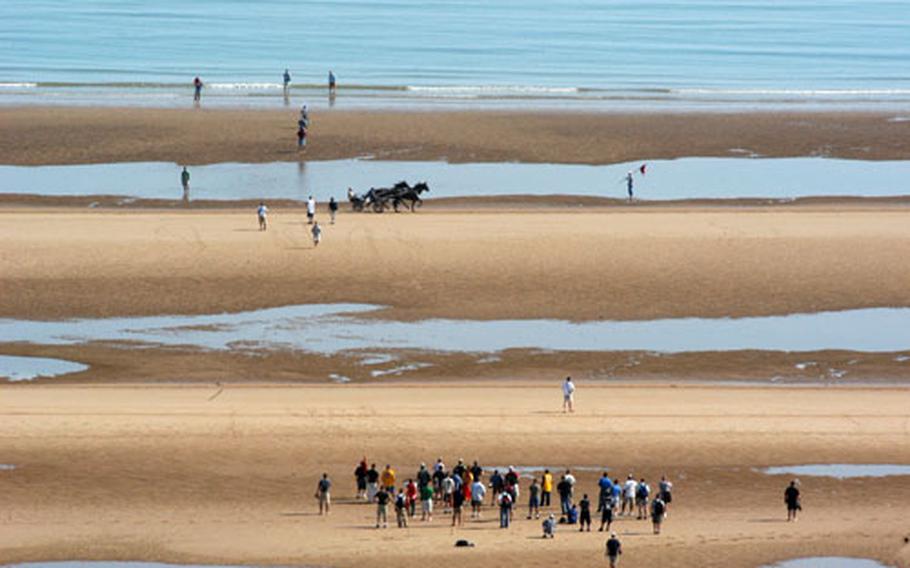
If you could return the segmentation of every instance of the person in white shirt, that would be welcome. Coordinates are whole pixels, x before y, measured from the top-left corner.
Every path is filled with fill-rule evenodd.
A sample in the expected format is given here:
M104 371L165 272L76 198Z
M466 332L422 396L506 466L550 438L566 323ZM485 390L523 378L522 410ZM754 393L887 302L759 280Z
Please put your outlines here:
M572 381L571 377L567 377L562 387L564 399L563 406L563 412L574 412L574 395L576 388Z
M316 212L316 202L313 196L309 196L306 206L308 224L313 224Z
M257 210L257 214L259 225L259 230L263 231L267 230L267 217L268 209L266 205L261 201Z
M472 518L480 518L481 516L483 503L486 493L486 489L484 485L481 481L477 480L472 484L471 489Z
M638 483L630 473L623 487L623 495L622 506L620 514L625 515L628 506L628 514L631 515L635 512L635 501Z

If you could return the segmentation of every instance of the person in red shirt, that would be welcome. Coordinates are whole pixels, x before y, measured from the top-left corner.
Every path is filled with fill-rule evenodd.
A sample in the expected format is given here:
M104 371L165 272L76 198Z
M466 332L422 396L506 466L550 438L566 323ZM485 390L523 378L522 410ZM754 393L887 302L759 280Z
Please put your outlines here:
M410 516L413 517L416 515L416 505L418 498L418 491L416 483L410 479L406 482L405 493Z

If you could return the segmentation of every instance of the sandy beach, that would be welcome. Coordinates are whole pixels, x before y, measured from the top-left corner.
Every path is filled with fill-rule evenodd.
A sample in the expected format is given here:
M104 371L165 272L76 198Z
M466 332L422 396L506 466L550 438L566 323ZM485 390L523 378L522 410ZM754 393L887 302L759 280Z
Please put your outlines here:
M400 319L439 317L483 319L510 318L553 318L578 320L767 315L855 308L910 305L910 266L904 260L910 245L909 211L903 206L855 207L849 205L794 208L729 207L629 208L434 211L429 204L418 213L393 215L343 213L334 227L320 214L326 230L323 245L314 250L301 210L273 210L270 231L258 233L254 211L108 211L7 208L0 210L0 317L44 318L236 311L292 304L350 302L390 306L378 315Z
M454 162L485 162L510 161L596 164L690 156L734 156L746 152L768 157L819 156L872 160L910 158L910 121L892 121L894 114L863 112L656 113L626 114L567 112L480 111L411 112L399 111L313 111L306 160L326 160L366 156L389 160L446 160ZM99 163L130 161L163 161L189 163L296 161L302 156L295 150L297 110L246 110L31 107L0 108L4 134L0 142L0 163L16 165Z
M580 490L592 493L601 466L622 477L631 472L654 482L666 473L675 483L676 496L662 536L651 536L649 522L621 518L615 526L626 549L623 566L663 566L752 567L785 558L812 555L854 555L907 563L903 504L910 498L910 488L904 480L802 478L804 512L797 524L786 524L781 494L789 476L767 476L753 468L806 463L907 463L910 397L906 390L615 387L580 384L576 415L562 415L558 386L422 385L372 387L230 387L220 392L213 386L46 387L0 387L0 461L17 467L0 473L0 491L4 496L0 546L3 561L66 559L150 559L177 562L362 566L471 565L489 567L518 562L530 566L600 565L604 535L560 529L552 542L539 539L539 521L525 521L521 507L509 532L497 529L493 511L455 531L444 515L406 530L374 530L372 506L352 503L354 466L362 455L410 477L420 461L478 459L485 465L543 465L578 468ZM328 518L316 516L313 492L318 475L325 470L334 480L335 507ZM456 538L469 538L477 547L465 551L452 546Z

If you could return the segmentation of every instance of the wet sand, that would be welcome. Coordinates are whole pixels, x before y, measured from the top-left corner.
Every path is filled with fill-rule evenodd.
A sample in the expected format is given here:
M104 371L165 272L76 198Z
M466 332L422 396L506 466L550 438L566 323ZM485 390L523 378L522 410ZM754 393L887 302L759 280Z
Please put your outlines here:
M553 542L539 540L539 522L525 520L519 508L515 526L507 532L496 529L493 513L454 532L441 514L430 526L416 521L410 530L373 530L373 508L351 503L353 466L362 455L410 475L419 463L443 456L451 466L459 456L489 465L609 466L617 477L632 472L654 483L665 473L675 482L675 499L662 536L654 537L647 522L621 519L616 526L625 545L625 566L752 567L788 557L814 555L858 555L893 563L902 546L910 482L906 476L883 480L802 478L804 512L796 525L783 522L782 490L789 476L769 477L751 468L806 463L910 463L908 432L910 397L907 390L612 387L579 382L577 415L562 415L558 385L532 386L422 385L364 387L198 386L69 387L63 386L0 387L0 461L17 465L15 470L0 472L0 494L4 495L0 549L4 562L37 559L116 559L294 565L379 566L474 565L572 566L601 564L604 537L601 533L580 534L561 528ZM313 489L322 470L335 478L335 507L329 518L316 517ZM596 472L580 472L580 490L593 493ZM457 537L473 540L477 547L466 551L452 547Z
M447 160L455 162L511 161L596 164L688 156L727 156L753 153L768 157L821 156L874 160L910 158L910 122L889 121L893 113L731 113L627 114L555 112L437 112L333 111L312 113L310 139L305 154L296 152L296 110L197 110L28 107L0 109L4 135L0 140L0 163L23 165L95 163L130 161L164 161L191 164L223 162L256 162L336 159L364 156L394 160Z
M433 211L429 205L416 214L384 215L343 213L336 226L325 225L324 243L314 250L302 212L275 208L268 233L258 233L253 211L113 211L0 208L0 316L39 319L171 313L205 313L246 310L292 304L348 302L388 305L378 316L405 319L438 317L479 319L548 318L580 320L744 316L910 305L910 267L905 258L910 246L910 211L902 206L855 207L844 205L780 209L755 207L597 208L574 211L554 209Z

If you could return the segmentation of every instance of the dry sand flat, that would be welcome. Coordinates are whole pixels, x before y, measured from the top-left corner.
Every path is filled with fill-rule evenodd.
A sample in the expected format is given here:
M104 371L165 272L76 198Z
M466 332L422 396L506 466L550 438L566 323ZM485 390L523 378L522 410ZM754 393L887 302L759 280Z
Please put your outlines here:
M910 395L907 390L597 387L581 382L577 415L560 414L558 385L523 388L415 385L394 387L228 387L219 396L213 387L0 387L0 462L17 464L16 470L0 472L3 512L0 519L0 560L96 558L236 563L403 566L600 565L603 535L560 531L552 543L537 539L539 524L519 518L509 532L498 531L491 518L453 532L443 518L405 531L372 529L372 507L349 504L353 466L362 454L411 474L419 461L479 458L484 464L609 465L617 476L632 471L653 481L666 472L676 483L676 498L662 537L650 536L647 522L623 520L617 526L626 548L623 566L754 566L786 557L813 555L858 555L892 562L901 547L910 482L905 476L872 481L802 478L805 512L797 525L781 523L783 478L754 473L753 467L817 462L910 463ZM335 478L335 509L328 519L315 517L312 493L318 475L325 470ZM451 544L462 536L478 543L473 550L457 550ZM592 492L596 472L581 473L581 488Z
M910 304L910 262L910 212L902 206L856 207L846 205L793 208L696 207L559 210L433 212L431 204L415 215L342 214L337 226L326 226L323 245L314 251L300 210L275 210L268 233L257 232L253 211L99 211L8 208L0 210L0 316L30 318L175 313L209 313L302 303L359 302L392 306L384 315L391 317L630 319L684 316L744 316Z
M371 155L380 159L417 160L558 162L600 164L630 160L699 156L730 156L733 149L743 149L766 156L827 156L862 159L907 159L910 155L910 122L889 121L893 114L863 113L762 113L616 114L491 112L355 112L351 111L314 112L306 158L323 160ZM4 136L0 138L0 163L25 165L91 163L126 161L169 161L193 164L233 161L257 162L298 160L300 154L295 150L296 109L278 111L75 108L0 108Z

